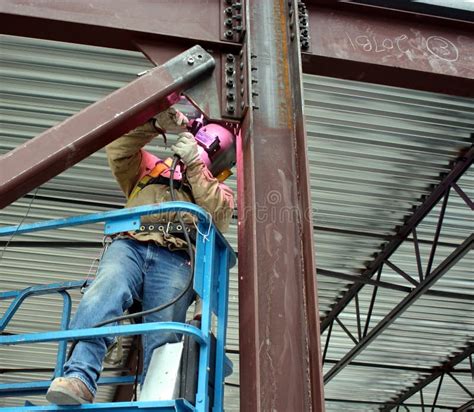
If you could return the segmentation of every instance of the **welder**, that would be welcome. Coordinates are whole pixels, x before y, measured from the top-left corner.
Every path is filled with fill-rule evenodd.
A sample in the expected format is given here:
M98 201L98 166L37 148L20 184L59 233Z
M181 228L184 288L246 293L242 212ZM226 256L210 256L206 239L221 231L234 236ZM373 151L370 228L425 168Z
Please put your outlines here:
M133 207L173 200L192 202L205 209L212 217L212 221L220 231L225 232L230 222L234 206L233 192L222 181L227 177L235 159L234 149L235 141L233 133L225 127L215 124L204 125L202 120L196 119L190 122L181 112L171 108L111 143L106 148L109 165L120 187L127 198L126 207ZM165 216L155 215L144 218L138 231L117 234L101 259L96 278L86 290L70 326L71 329L89 328L107 323L112 319L121 318L134 302L139 301L143 309L142 322L172 321L183 322L194 295L193 289L188 287L192 261L186 239L192 239L197 227L192 216L185 214L179 218L175 212ZM101 373L104 356L114 341L113 337L84 339L74 342L72 351L64 367L64 377L56 378L52 383L45 397L52 403L62 405L93 403L97 388L96 383ZM172 159L159 159L143 147L162 131L179 133L179 137L171 149L180 160L172 163ZM180 336L169 331L142 335L143 354L143 378L146 373L154 349L166 343L178 342ZM169 182L173 178L171 189ZM161 307L159 311L152 310Z

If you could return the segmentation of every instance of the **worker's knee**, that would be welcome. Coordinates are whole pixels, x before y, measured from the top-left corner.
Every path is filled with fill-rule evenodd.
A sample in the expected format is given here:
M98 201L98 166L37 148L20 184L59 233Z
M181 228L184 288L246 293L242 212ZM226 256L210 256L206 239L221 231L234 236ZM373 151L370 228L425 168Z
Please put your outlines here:
M108 306L110 303L117 304L121 304L125 309L133 303L133 295L127 283L118 279L113 280L113 277L103 276L104 277L99 277L93 281L91 285L87 288L83 297L83 302L96 308L99 305L104 305Z

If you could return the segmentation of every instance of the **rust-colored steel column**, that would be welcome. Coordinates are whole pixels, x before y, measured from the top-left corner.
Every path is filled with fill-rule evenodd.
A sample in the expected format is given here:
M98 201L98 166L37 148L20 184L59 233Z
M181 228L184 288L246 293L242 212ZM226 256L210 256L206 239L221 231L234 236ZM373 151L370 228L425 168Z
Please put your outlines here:
M165 109L178 101L181 92L207 75L211 74L215 64L214 59L201 46L196 46L173 58L163 65L153 69L134 81L48 130L8 153L0 157L0 209L8 205L31 190L52 178L103 147L121 135L143 123L158 112Z
M278 0L256 0L249 2L248 50L252 76L253 108L246 117L238 150L239 248L240 364L241 411L324 411L320 348L319 324L312 231L311 207L303 109L300 52L297 34L293 30L298 28L296 1Z

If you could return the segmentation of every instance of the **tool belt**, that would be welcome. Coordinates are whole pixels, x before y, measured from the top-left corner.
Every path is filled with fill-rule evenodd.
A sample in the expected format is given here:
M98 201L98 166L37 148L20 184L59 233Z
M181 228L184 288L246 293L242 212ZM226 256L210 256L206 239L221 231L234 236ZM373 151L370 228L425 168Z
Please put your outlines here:
M197 231L194 226L189 224L185 224L184 227L179 223L173 222L163 223L149 224L141 225L138 229L134 231L135 234L142 233L151 233L158 232L164 234L168 234L186 241L184 231L187 232L192 242L196 242L196 237Z

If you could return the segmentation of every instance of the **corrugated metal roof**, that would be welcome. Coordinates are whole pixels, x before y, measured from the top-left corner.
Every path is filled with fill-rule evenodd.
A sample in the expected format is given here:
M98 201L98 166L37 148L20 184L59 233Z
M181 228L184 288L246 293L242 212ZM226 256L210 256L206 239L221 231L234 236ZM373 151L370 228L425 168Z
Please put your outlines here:
M461 149L472 146L471 134L474 128L474 100L312 76L304 76L305 103L317 263L318 268L358 275L403 220L440 179L440 174L447 171ZM150 65L141 55L129 52L3 36L0 41L0 154L8 151L126 83ZM423 296L354 360L360 362L432 368L473 339L473 302ZM25 222L30 222L120 208L124 199L108 169L105 154L102 150L50 181L37 191ZM31 285L84 278L98 252L98 248L23 248L9 245L0 264L0 279L3 291ZM427 373L410 370L350 365L325 386L328 411L377 410L379 405L364 402L386 401ZM435 266L474 230L472 213L457 194L451 193ZM57 327L59 299L40 297L32 300L17 316L12 330L49 330ZM20 358L24 367L53 367L54 344L45 344L35 348L15 347L0 350L0 365L16 367ZM435 285L436 290L473 293L473 258L471 252ZM21 236L21 240L75 240L100 242L102 230L99 224ZM322 317L348 287L346 281L318 275L320 311ZM228 350L238 351L238 294L237 273L234 267L231 276L229 311ZM371 323L371 328L407 294L380 288ZM330 361L340 360L354 345L340 327L334 326L327 356ZM1 211L0 225L16 224L24 218L34 194L30 194ZM417 228L423 256L429 253L439 211L438 205ZM411 242L406 240L390 260L416 278L416 263ZM439 405L462 405L466 395L450 384L440 394ZM357 335L355 308L353 301L339 317L353 334ZM239 411L239 387L227 386L226 410ZM474 199L474 177L471 169L458 183L470 197ZM383 269L382 280L410 287L406 280L389 269ZM359 296L361 311L367 313L373 287L365 285ZM232 354L235 370L227 382L238 385L238 354ZM0 397L0 405L20 405L25 399ZM8 374L0 377L1 382L25 379L31 375ZM164 148L159 140L148 148L162 157ZM237 242L236 224L226 236L235 248ZM432 384L425 389L427 399L433 399L436 386ZM110 399L113 391L101 389L100 400ZM42 404L42 397L32 397L32 402ZM75 293L74 308L80 297ZM460 376L469 385L465 373ZM235 179L229 183L235 189ZM334 365L327 363L325 371Z
M358 275L395 230L438 182L462 150L471 146L474 127L474 100L311 76L304 76L306 125L308 132L317 268ZM353 360L360 365L347 367L324 387L328 411L379 410L378 402L387 402L427 373L376 367L361 367L360 363L432 368L438 365L474 339L474 301L457 300L425 296L415 303L380 336ZM454 191L450 197L433 267L437 265L474 231L473 213ZM433 289L474 295L474 255L470 253L436 283ZM323 317L347 288L347 281L318 276L320 312ZM417 228L421 254L424 268L430 252L441 206L437 205ZM405 297L406 293L379 288L369 331ZM407 239L389 260L417 279L417 265L412 241ZM341 359L355 344L337 324L333 328L327 358L334 361ZM440 405L458 406L469 399L468 395L450 386L439 400ZM338 317L353 335L357 337L357 319L354 299ZM386 266L381 274L381 280L399 285L413 287L408 281ZM474 178L472 168L457 182L472 199L474 195ZM365 286L358 296L362 316L368 312L373 286ZM425 397L427 401L434 398L431 385ZM333 362L325 364L324 373L334 366ZM327 337L327 331L322 337L323 348Z

